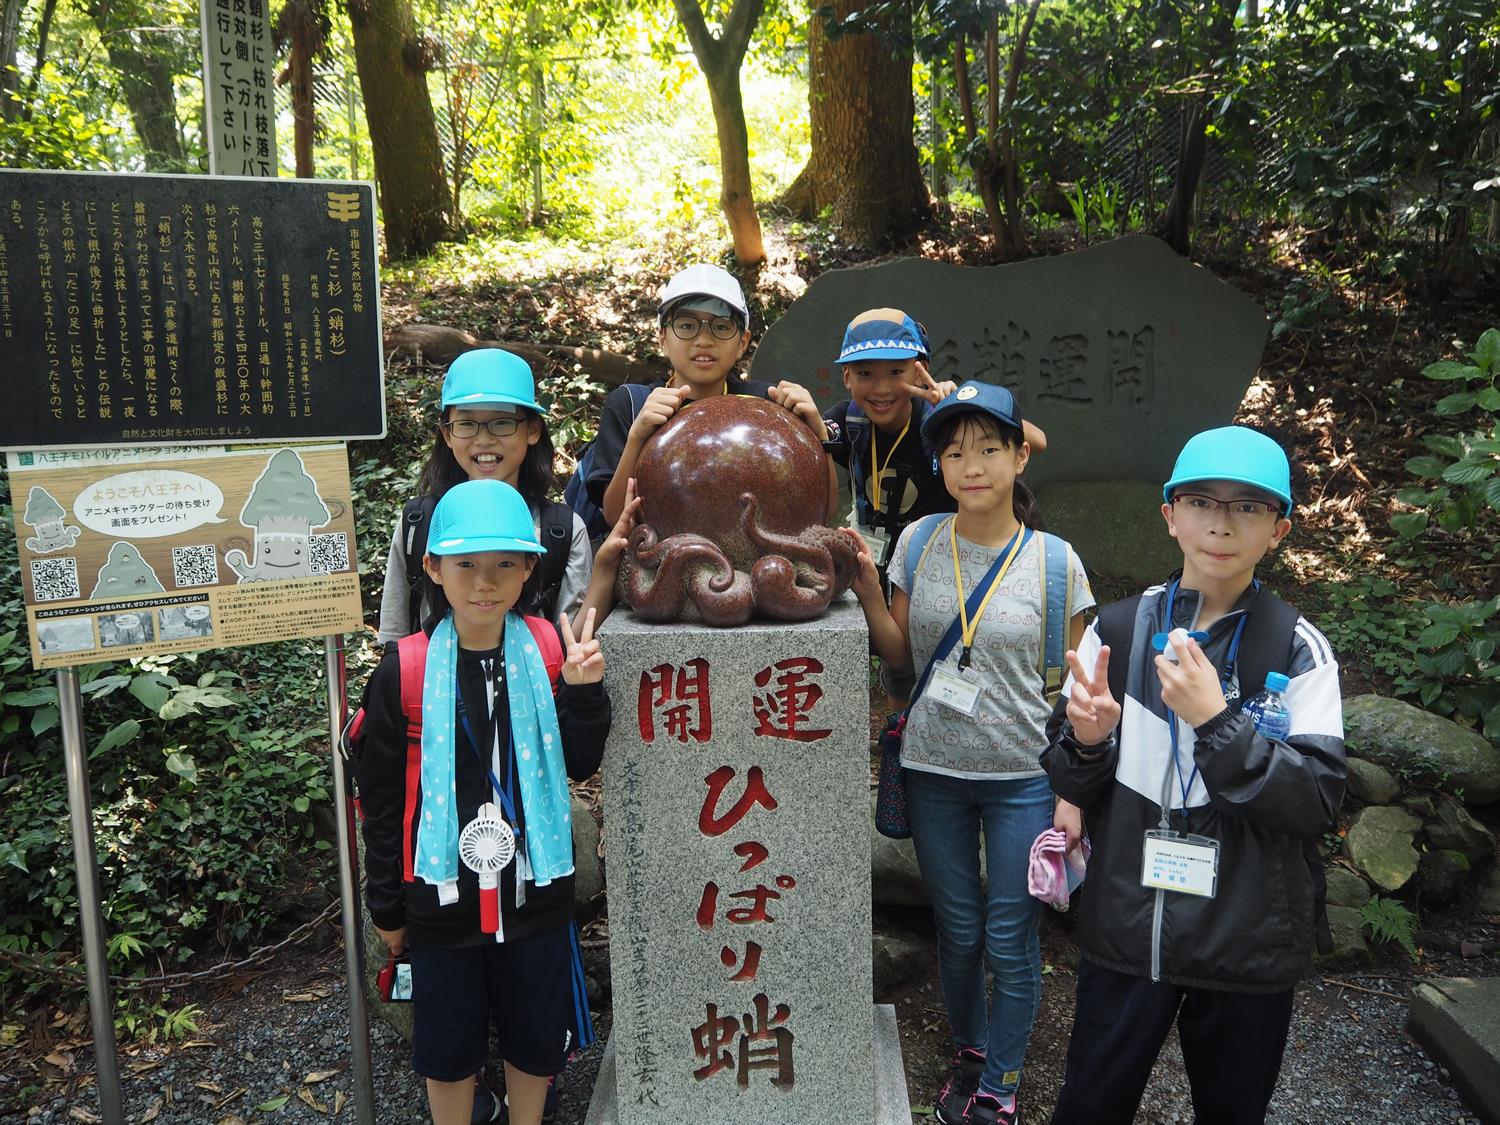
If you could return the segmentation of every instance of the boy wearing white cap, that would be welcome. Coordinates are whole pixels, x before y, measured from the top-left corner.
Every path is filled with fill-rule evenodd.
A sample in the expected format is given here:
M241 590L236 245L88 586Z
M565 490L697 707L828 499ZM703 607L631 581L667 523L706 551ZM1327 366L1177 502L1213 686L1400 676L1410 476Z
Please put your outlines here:
M644 442L686 403L728 393L766 398L788 409L806 424L819 441L827 441L827 431L807 389L786 380L774 385L745 378L734 368L750 343L748 306L738 281L720 266L699 263L676 273L660 294L658 318L660 344L672 371L667 377L649 383L650 393L638 407L632 387L616 387L606 399L592 453L592 465L585 482L588 495L603 511L606 522L614 524L625 507L627 486ZM836 480L829 469L829 512L836 505Z

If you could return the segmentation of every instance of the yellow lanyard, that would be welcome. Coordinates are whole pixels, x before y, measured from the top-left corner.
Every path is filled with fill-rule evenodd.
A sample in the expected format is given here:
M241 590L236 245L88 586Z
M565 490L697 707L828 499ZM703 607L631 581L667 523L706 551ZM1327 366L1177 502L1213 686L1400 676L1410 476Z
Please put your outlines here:
M1026 529L1023 525L1018 529L1011 543L1006 557L979 606L973 621L969 621L961 573L956 533L956 519L950 523L950 539L961 628L962 649L958 663L959 670L966 669L970 663L970 653L980 620L1024 542Z
M891 459L909 430L910 416L888 452L885 462L881 463L878 458L877 443L878 426L871 424L871 458L873 475L870 484L870 497L874 510L878 513L880 509L881 481Z

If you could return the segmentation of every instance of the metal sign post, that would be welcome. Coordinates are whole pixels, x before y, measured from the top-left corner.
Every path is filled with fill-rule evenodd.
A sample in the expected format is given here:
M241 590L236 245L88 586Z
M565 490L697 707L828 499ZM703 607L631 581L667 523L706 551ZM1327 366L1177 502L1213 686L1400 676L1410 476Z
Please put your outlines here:
M351 1048L351 1077L356 1118L360 1125L375 1125L373 1079L368 1014L364 982L362 923L358 894L356 828L352 801L348 797L347 773L340 743L347 711L344 637L340 634L325 637L333 791L337 811L339 877Z
M105 1125L125 1125L115 1039L91 809L91 796L84 742L81 697L76 669L68 666L57 670L56 681L75 861L80 926L84 950L100 1111Z

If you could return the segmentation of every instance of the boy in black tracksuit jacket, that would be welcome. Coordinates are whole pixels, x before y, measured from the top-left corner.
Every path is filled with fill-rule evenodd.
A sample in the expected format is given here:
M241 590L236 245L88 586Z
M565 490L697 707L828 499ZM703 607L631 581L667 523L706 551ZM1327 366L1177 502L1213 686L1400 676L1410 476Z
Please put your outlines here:
M1290 529L1289 467L1276 443L1254 431L1228 426L1190 440L1164 492L1163 514L1185 557L1181 574L1125 604L1106 608L1068 659L1072 671L1049 729L1051 745L1041 760L1057 795L1083 808L1093 848L1079 910L1082 959L1064 1086L1053 1123L1131 1122L1161 1045L1176 1020L1198 1122L1262 1122L1278 1076L1297 979L1306 969L1322 914L1322 871L1314 840L1334 827L1346 780L1337 663L1325 637L1254 581L1254 566ZM1264 737L1238 703L1259 691L1266 672L1284 672L1291 725L1285 740ZM1164 889L1163 862L1217 874L1186 889Z

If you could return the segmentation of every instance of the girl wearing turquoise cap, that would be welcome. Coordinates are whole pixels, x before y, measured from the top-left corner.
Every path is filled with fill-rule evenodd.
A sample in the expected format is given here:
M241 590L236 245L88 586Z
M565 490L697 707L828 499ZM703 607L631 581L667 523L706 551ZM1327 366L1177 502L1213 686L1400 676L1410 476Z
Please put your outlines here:
M587 531L568 506L548 499L554 483L554 450L544 410L537 404L532 370L523 359L500 349L475 349L454 359L445 377L434 441L418 482L418 496L407 503L393 531L381 603L378 639L385 644L422 628L426 621L418 594L430 518L435 504L453 486L467 480L498 480L516 488L528 504L544 550L521 600L523 607L552 621L560 610L572 613L578 608L589 584L592 556Z

